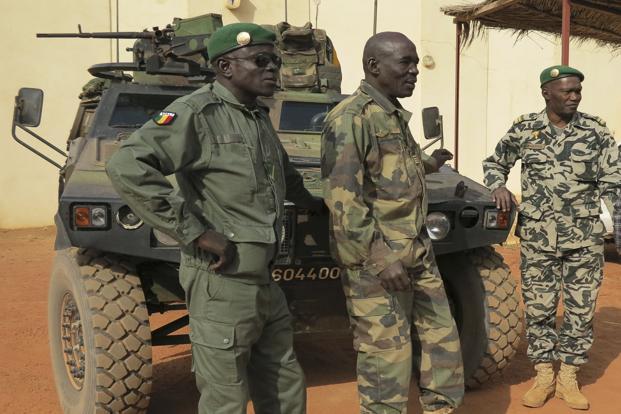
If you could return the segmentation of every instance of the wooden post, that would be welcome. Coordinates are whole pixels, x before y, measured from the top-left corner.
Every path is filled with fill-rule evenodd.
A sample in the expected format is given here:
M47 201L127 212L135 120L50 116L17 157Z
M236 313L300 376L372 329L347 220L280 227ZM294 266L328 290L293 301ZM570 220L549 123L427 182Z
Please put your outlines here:
M454 139L454 166L455 170L458 170L459 152L459 112L460 104L459 106L460 92L460 57L461 45L462 27L460 23L456 23L456 33L455 78L455 124L454 128L455 132Z
M562 59L562 65L569 65L569 50L570 32L571 10L571 0L562 0Z

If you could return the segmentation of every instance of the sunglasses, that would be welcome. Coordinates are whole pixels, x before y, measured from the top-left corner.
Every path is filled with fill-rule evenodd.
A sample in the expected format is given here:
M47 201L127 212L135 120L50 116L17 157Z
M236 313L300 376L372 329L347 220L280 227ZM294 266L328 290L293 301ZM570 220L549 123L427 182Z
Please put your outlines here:
M246 57L227 57L227 59L236 60L246 60L253 61L257 67L262 68L266 68L271 62L279 69L282 65L282 59L278 55L271 53L263 52L257 54Z

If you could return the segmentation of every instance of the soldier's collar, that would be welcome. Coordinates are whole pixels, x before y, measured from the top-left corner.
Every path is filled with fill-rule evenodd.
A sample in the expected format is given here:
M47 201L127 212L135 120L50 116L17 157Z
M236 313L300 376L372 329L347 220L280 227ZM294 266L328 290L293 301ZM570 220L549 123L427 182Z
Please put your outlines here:
M367 95L377 103L386 112L391 114L396 112L402 116L407 123L411 119L412 113L404 109L401 105L397 106L391 102L388 98L367 82L364 80L361 81L360 89L363 93Z
M577 111L574 115L570 124L582 129L594 129L595 127L589 120L582 112Z
M545 129L550 123L549 119L547 115L546 109L544 108L535 118L531 127L534 129L540 130L541 129Z
M219 82L215 81L212 88L214 94L222 100L232 105L241 109L252 110L259 108L266 110L267 106L262 102L260 100L256 100L256 105L252 106L245 105L239 102L239 101L232 92Z
M542 129L548 126L548 125L552 125L550 121L545 108L537 115L532 126L534 130L535 129ZM577 111L573 116L571 120L566 127L575 126L584 129L591 129L592 127L585 122L581 112Z

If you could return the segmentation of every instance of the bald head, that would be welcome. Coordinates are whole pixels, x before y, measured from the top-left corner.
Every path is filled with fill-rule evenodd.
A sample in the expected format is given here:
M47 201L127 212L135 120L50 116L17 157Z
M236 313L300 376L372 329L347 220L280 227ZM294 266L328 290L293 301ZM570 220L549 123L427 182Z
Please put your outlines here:
M417 65L419 60L414 43L403 34L398 32L381 32L369 38L365 45L363 53L363 67L366 81L391 100L402 97L411 96L415 87L418 73Z
M401 46L410 46L415 49L413 42L400 32L381 32L374 35L367 40L363 52L363 68L366 74L367 72L369 59L373 58L379 61L381 61L390 56Z

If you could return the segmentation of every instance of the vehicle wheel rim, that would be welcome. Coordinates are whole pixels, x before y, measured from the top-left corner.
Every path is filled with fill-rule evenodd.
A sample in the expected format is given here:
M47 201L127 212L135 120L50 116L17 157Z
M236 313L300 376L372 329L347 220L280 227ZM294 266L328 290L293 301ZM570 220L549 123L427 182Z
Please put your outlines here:
M63 298L60 317L61 327L61 341L66 371L72 385L77 390L81 390L83 385L85 366L85 360L84 343L81 319L79 311L73 295L67 291Z

